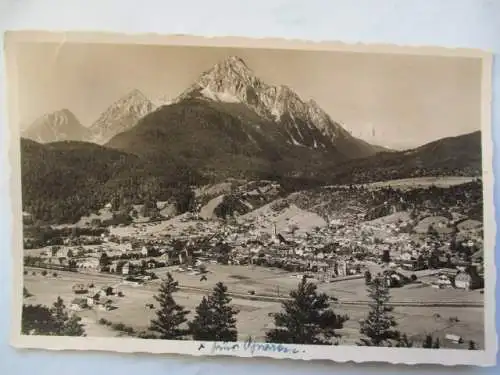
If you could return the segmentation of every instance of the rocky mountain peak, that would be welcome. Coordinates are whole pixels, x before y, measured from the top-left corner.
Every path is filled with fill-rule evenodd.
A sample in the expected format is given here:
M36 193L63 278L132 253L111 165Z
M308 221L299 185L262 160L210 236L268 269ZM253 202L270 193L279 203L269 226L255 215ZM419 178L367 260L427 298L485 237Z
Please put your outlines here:
M129 92L129 93L122 97L122 100L127 101L146 101L149 99L138 89L134 89Z
M341 138L349 138L350 136L340 124L333 121L327 113L313 100L304 101L292 88L286 85L269 85L258 78L242 59L236 56L229 56L205 72L185 91L176 99L174 103L187 99L193 98L226 103L237 103L245 105L267 121L272 121L280 125L290 144L312 148L321 148L325 149L336 147L335 143Z
M92 134L92 140L97 143L103 144L117 134L128 130L136 124L140 119L154 110L155 106L140 90L135 89L119 99L104 111L94 124L90 127Z
M80 141L88 139L88 130L82 125L74 114L67 108L62 109L46 114L37 119L22 133L22 137L27 138L42 143L71 140Z
M69 109L65 108L62 109L58 111L56 111L48 115L57 116L61 116L69 118L73 118L76 119L76 117Z
M236 56L230 56L217 63L213 67L202 74L193 85L177 98L176 102L188 98L202 98L224 102L238 102L248 105L260 115L273 120L279 120L284 113L291 112L293 118L299 112L306 116L309 107L290 86L284 85L268 85L258 78L242 59Z
M247 65L245 61L241 58L237 56L233 55L231 55L226 58L217 64L219 67L226 67L227 69L231 69L235 71L245 72L244 71L250 72L250 70Z
M241 102L256 105L258 100L257 92L263 84L248 67L242 59L236 56L230 56L225 59L217 63L210 69L202 74L193 85L177 99L180 100L190 97L203 97L212 100L226 102Z

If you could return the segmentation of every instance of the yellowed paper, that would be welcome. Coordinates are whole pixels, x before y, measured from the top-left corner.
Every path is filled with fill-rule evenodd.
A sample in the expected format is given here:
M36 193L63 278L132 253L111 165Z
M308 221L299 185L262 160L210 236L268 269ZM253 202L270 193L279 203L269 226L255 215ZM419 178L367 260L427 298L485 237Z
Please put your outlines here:
M496 363L493 173L491 126L491 54L475 50L262 39L87 33L18 32L6 33L12 193L14 288L11 343L16 347L58 350L96 350L317 360L487 366ZM171 297L188 312L168 334L154 329L152 321L172 322L172 312L155 299L169 274L178 284ZM234 325L221 315L213 289L221 281L235 313ZM372 293L391 296L375 308ZM204 296L209 297L204 315L197 310ZM65 308L52 308L58 297L62 298ZM196 329L195 316L204 316ZM228 337L220 341L199 337ZM395 323L384 328L381 321Z

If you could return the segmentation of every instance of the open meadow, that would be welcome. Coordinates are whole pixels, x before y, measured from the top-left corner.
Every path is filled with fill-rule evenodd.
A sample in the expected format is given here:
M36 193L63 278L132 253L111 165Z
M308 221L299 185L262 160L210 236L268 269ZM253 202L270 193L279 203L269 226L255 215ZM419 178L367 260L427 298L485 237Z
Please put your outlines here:
M176 302L184 306L191 311L189 318L193 316L196 306L200 303L202 296L208 294L217 281L223 281L233 298L232 302L239 311L237 325L240 339L244 340L250 336L258 340L264 340L266 331L273 325L271 314L281 311L281 302L279 298L287 297L290 291L296 287L299 281L297 275L285 271L259 267L210 265L206 281L200 281L200 276L184 272L177 272L174 266L158 270L158 274L162 279L169 271L179 283L181 288L175 295ZM466 342L473 339L480 348L484 345L483 330L483 309L480 305L483 296L477 291L462 291L454 289L435 289L423 284L415 284L404 287L391 289L394 314L401 332L411 332L410 338L421 341L427 333L439 337L443 347L456 347L458 346L445 340L445 335L450 333L462 336ZM123 293L124 297L108 296L115 308L109 311L93 309L78 312L86 326L87 335L103 337L123 335L124 334L98 322L101 319L131 327L137 332L146 330L151 319L155 318L155 309L150 309L145 306L151 303L157 306L154 296L157 292L161 280L151 281L145 284L137 286L121 284L121 278L112 275L59 272L57 276L42 276L40 270L30 269L24 279L24 285L32 295L25 300L32 304L51 305L60 295L68 306L77 295L72 292L72 285L80 283L93 284L98 288L113 286ZM332 302L332 306L337 313L346 314L351 318L338 333L342 334L340 344L354 344L359 338L359 320L365 317L369 308L364 280L360 278L334 282L317 284L319 290L337 298L339 302ZM451 307L442 306L448 302L458 304ZM255 291L254 295L248 294L250 290ZM438 308L432 304L441 304ZM416 305L417 300L422 306Z

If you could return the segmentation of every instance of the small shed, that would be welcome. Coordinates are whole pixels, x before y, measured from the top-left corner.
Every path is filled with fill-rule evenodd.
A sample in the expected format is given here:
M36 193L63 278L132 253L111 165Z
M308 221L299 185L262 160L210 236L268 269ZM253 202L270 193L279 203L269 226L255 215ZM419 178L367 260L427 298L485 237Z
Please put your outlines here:
M73 285L72 289L75 294L84 294L88 293L88 287L87 287L83 284L76 284L74 285Z
M445 339L457 344L463 342L463 340L461 336L453 334L446 334Z
M80 311L87 307L87 303L86 299L82 298L75 298L71 303L71 304L69 308L74 311Z
M472 278L470 274L466 272L460 272L456 275L455 280L455 287L459 289L470 290L472 282Z

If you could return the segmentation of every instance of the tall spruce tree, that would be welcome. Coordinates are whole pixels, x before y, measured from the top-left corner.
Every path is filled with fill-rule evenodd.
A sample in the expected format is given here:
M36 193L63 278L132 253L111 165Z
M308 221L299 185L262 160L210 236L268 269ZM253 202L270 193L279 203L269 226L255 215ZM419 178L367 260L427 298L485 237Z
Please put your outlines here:
M439 349L440 347L440 342L439 338L436 338L436 339L433 345L433 349Z
M366 318L360 323L360 332L363 336L357 344L361 346L386 346L391 344L390 340L399 339L399 332L393 328L397 325L394 317L389 313L393 310L388 304L390 297L389 289L383 276L379 274L372 281L368 288L369 297L373 301L370 305L370 310Z
M23 305L22 320L22 326L21 330L23 334L38 335L63 336L85 336L85 331L83 326L80 322L81 318L75 315L70 316L66 311L66 308L62 299L59 296L51 308L40 305Z
M167 273L167 278L160 287L159 294L154 297L156 301L158 301L160 305L156 313L158 318L151 320L150 330L159 333L161 339L183 339L186 334L188 333L186 329L180 328L187 320L186 316L190 313L185 308L177 304L172 296L174 292L178 290L178 282L174 281L174 280L170 273Z
M28 305L24 304L22 309L21 330L22 334L29 335L52 335L55 330L54 327L54 319L50 309L46 306L38 305Z
M208 298L204 297L196 310L196 315L193 321L189 325L194 340L215 341L236 341L238 336L236 326L236 321L235 317L239 310L230 305L231 299L227 294L227 288L222 282L216 284L212 293Z
M60 296L58 296L57 300L54 302L51 310L54 320L55 330L58 332L62 332L66 323L69 319L69 317L65 309L66 307L64 304L64 302Z
M439 349L440 347L440 342L439 338L435 338L437 339L434 341L433 336L429 334L427 334L425 339L422 345L422 348L431 349Z
M70 316L63 329L61 332L62 337L63 336L86 336L86 334L82 324L81 323L81 318L75 315L71 315L73 316Z
M396 347L410 348L413 347L413 341L409 340L408 336L405 334L403 334L399 339L396 345Z
M192 335L194 340L209 341L216 341L214 338L214 321L213 312L210 307L207 297L204 296L199 304L196 309L196 315L193 321L189 323L189 329Z
M80 322L81 318L75 315L70 316L67 312L63 301L61 297L58 297L51 310L54 321L54 334L62 336L84 336L85 332L83 326Z
M266 341L274 343L314 344L319 345L331 345L333 337L339 337L334 330L343 328L343 323L348 320L347 316L336 315L332 309L330 309L327 295L323 293L318 293L316 285L307 281L305 276L299 284L297 289L292 291L290 294L291 299L286 301L282 304L284 311L274 315L274 322L275 328L266 333Z
M422 348L426 348L431 349L433 345L433 339L432 335L426 335L426 337L422 345Z

